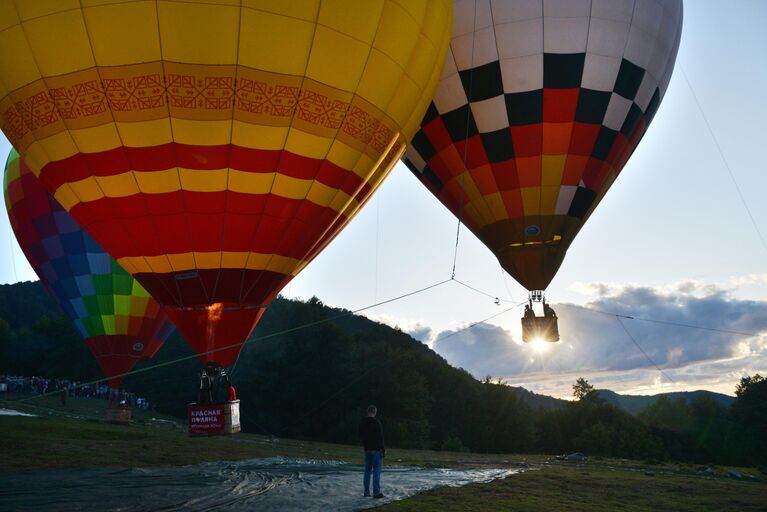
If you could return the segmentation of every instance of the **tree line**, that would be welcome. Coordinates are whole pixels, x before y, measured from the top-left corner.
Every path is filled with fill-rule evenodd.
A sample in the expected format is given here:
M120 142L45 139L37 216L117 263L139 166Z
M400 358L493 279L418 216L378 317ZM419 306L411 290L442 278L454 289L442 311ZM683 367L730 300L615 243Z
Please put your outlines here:
M285 437L356 444L358 423L369 403L377 405L388 445L407 448L504 453L565 453L578 450L591 455L694 462L751 465L765 464L767 457L767 385L759 375L740 380L734 405L726 407L705 396L690 401L659 398L635 417L601 400L584 378L574 385L576 401L558 403L489 378L478 380L462 369L454 368L430 348L401 331L338 308L326 307L317 297L304 302L279 298L272 303L233 367L233 379L241 401L241 420L245 431ZM101 378L97 365L80 338L37 282L0 286L0 373L35 375L86 381ZM128 376L123 386L153 402L159 411L184 417L187 403L195 399L201 365L179 335L174 333L153 361L138 365L138 369L187 358L180 362ZM312 328L295 329L310 323Z

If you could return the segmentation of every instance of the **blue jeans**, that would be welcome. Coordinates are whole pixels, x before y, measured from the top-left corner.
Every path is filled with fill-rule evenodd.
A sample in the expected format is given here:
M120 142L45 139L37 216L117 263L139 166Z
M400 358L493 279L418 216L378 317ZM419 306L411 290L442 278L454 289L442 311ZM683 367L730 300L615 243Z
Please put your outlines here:
M381 450L366 450L364 460L365 458L364 485L364 495L369 496L370 494L370 482L371 474L372 472L373 486L373 496L381 494L380 483L380 479L382 468L383 458Z

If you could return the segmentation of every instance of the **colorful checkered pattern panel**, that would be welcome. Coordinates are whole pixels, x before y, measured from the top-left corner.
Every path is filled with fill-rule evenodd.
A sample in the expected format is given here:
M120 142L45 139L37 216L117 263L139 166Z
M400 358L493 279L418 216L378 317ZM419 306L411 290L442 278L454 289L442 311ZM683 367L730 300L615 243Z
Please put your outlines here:
M107 376L116 375L128 370L138 360L153 355L173 330L173 326L156 301L150 297L146 290L108 255L49 194L14 150L6 163L4 184L5 200L12 228L25 255L42 282L92 349Z
M671 77L681 34L682 0L497 0L456 0L452 37L447 61L433 100L406 153L405 162L415 175L455 214L496 253L506 269L528 288L544 288L558 268L567 246L626 163L655 114ZM527 249L538 251L548 262L532 269ZM511 260L529 260L522 269Z

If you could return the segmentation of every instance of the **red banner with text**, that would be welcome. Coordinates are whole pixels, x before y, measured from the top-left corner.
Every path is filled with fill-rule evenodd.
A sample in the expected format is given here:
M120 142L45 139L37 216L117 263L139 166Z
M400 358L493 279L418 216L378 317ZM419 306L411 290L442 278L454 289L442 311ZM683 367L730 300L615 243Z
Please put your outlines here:
M188 416L189 434L195 434L219 433L224 431L224 405L190 405L188 408Z

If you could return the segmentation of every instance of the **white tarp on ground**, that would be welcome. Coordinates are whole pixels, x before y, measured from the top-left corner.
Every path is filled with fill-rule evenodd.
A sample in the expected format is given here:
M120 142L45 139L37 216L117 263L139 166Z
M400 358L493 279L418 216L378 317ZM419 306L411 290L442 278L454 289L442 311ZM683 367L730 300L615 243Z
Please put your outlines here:
M35 416L37 415L25 413L18 411L10 409L0 408L0 416L31 416L29 417Z
M362 498L362 465L339 462L276 457L233 462L219 462L180 467L119 469L103 468L80 470L45 470L0 474L0 510L67 511L71 510L128 511L208 511L284 511L353 511L372 507L394 500L398 500L435 487L457 486L503 478L520 471L516 469L455 469L385 466L382 478L382 489L386 499Z

